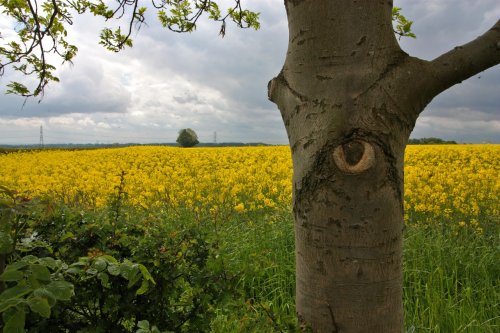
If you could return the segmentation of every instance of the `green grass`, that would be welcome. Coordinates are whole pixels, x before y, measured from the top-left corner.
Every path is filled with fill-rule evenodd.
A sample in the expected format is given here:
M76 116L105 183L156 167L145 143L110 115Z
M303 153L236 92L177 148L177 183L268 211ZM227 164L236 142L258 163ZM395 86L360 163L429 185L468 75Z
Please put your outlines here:
M295 278L294 249L294 238L293 223L289 213L282 213L275 211L269 211L261 214L253 213L238 216L227 222L226 226L221 233L224 248L222 253L227 258L225 263L230 273L238 277L237 287L240 291L241 297L233 302L226 311L221 311L221 316L216 319L213 328L213 332L287 332L295 330L295 311L294 300Z
M425 230L413 227L407 230L404 251L404 300L406 315L406 325L409 332L500 332L500 295L499 284L500 280L499 249L498 237L479 235L469 231L465 231L457 235L450 232L441 232L438 228Z
M498 243L499 227L497 223L490 223L482 236L470 230L462 230L459 234L445 230L439 225L424 229L416 226L408 227L405 232L404 255L404 290L405 324L406 332L428 332L439 333L456 332L483 333L500 331L500 292L499 288L500 276L500 244ZM294 245L292 216L287 212L273 212L265 214L253 214L239 220L229 221L226 236L225 248L229 266L237 273L241 273L239 283L243 296L240 302L247 304L225 318L229 321L233 320L233 326L218 326L226 328L225 332L285 332L289 330L294 320ZM246 321L253 320L255 327L242 329L241 323Z
M202 216L186 210L155 209L151 210L120 206L119 216L127 223L146 225L152 221L169 224L168 230L180 230L194 224L214 247L212 263L214 270L226 272L223 281L227 281L229 288L219 288L225 297L209 311L213 316L209 325L213 333L250 332L292 332L299 331L296 325L294 299L295 280L294 247L294 225L290 210L264 210L256 212L233 213L225 217ZM405 330L409 333L422 332L445 333L451 332L476 333L500 332L500 286L500 245L499 241L500 224L493 220L488 223L481 223L484 229L482 234L475 233L473 228L446 228L446 223L426 226L413 225L406 228L404 247L404 288ZM84 212L78 207L61 207L47 222L47 230L58 234L55 225L64 224L62 228L80 225L85 232L92 225L98 230L104 220L115 221L116 208L111 205L102 211Z

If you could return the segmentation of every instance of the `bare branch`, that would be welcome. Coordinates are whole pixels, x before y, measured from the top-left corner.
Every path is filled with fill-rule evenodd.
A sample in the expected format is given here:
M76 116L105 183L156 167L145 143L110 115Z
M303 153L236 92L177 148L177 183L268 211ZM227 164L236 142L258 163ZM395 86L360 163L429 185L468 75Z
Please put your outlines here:
M432 92L434 96L454 85L459 83L468 78L500 63L500 20L498 20L494 26L485 33L474 40L464 45L456 47L452 50L440 56L429 63L429 69L430 73L434 79L430 83L433 88Z
M4 13L13 18L16 23L17 40L0 45L0 78L4 73L8 65L25 76L36 75L37 80L32 89L18 82L10 82L8 93L13 93L27 97L42 95L46 85L52 81L60 81L54 74L56 68L47 62L48 54L55 54L62 58L63 62L70 62L76 54L78 49L66 41L67 32L65 25L73 24L70 10L74 10L78 15L89 11L96 16L104 17L105 22L113 18L118 20L123 19L126 26L122 35L120 27L113 30L106 28L102 30L100 43L110 50L117 52L128 46L132 46L131 36L134 28L139 30L145 22L145 15L146 7L139 7L139 0L116 0L115 4L108 5L106 0L25 0L11 3ZM241 28L258 28L258 14L242 9L241 0L233 0L235 5L229 9L225 16L221 15L219 8L215 0L151 0L153 7L159 10L159 17L162 24L170 30L178 32L190 32L196 29L196 24L202 15L207 13L208 19L222 23L221 36L225 33L226 19L230 18Z

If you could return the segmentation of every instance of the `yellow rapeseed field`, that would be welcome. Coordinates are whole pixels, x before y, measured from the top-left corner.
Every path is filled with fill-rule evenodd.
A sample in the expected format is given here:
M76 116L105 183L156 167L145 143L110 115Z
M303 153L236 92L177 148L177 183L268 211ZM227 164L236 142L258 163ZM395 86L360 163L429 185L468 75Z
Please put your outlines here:
M405 201L406 221L423 224L444 222L455 227L470 227L482 233L481 223L487 222L499 222L500 214L500 145L434 145L432 146L408 146L406 150L405 163Z
M99 206L105 205L111 194L115 193L120 183L120 176L124 171L124 189L131 204L149 207L158 204L167 204L175 207L180 205L194 208L209 207L213 209L229 207L237 211L251 210L267 207L273 208L278 205L289 204L291 196L291 166L289 149L284 147L210 148L185 149L170 147L130 147L128 148L69 151L54 150L15 153L0 156L0 183L9 188L29 193L29 195L48 195L69 203L80 202L88 205Z
M33 195L47 195L70 204L78 203L96 207L104 206L120 184L120 176L124 171L124 188L129 203L146 207L168 204L173 207L186 206L195 209L228 209L239 212L264 208L290 208L292 168L289 147L201 148L184 149L169 147L130 147L128 148L69 151L53 150L12 153L0 156L0 185ZM405 182L405 201L406 219L408 223L434 223L438 221L452 222L458 227L469 226L481 232L481 220L496 221L500 213L499 203L500 191L500 145L446 145L442 146L409 146L406 151Z

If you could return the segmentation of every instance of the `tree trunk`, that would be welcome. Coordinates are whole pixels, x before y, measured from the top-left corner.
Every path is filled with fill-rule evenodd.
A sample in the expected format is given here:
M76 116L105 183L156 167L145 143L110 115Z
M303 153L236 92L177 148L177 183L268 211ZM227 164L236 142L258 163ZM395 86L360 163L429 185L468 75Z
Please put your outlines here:
M285 4L289 23L289 46L284 66L280 74L269 83L269 97L280 109L290 142L294 171L293 182L296 249L296 304L299 320L317 332L339 333L356 332L403 332L402 281L403 177L403 164L405 146L419 114L435 95L470 75L499 62L498 22L487 42L479 43L490 50L490 60L472 61L466 72L452 67L456 60L449 60L454 56L464 61L464 55L442 56L431 63L410 57L400 49L392 28L392 1L286 0Z

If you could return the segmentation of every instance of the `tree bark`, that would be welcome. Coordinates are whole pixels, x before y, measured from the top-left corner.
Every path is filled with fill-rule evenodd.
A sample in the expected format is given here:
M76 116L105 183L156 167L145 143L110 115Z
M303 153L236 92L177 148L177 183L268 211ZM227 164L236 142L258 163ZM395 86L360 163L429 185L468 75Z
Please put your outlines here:
M289 25L289 45L283 70L269 84L269 98L279 106L292 150L296 252L296 303L299 320L317 332L385 332L403 332L402 275L403 192L403 164L405 146L419 114L434 96L451 85L499 61L498 25L477 40L430 62L410 57L400 49L392 28L392 1L285 0ZM469 57L478 57L465 69L459 64ZM483 60L483 53L489 53L489 60Z

